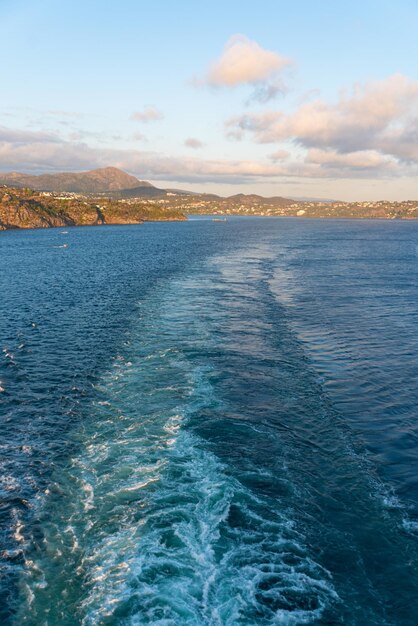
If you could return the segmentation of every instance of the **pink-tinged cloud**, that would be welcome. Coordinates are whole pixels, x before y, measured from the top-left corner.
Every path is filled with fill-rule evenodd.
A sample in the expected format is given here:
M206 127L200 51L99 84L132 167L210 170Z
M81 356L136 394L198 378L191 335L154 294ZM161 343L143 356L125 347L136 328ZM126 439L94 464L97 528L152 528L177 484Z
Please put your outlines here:
M205 144L200 140L196 138L192 137L189 137L191 138L187 138L184 142L184 145L189 148L196 150L202 148Z
M396 74L384 80L372 82L364 85L355 85L351 92L342 92L336 104L330 104L320 99L302 105L292 113L286 114L281 111L271 111L258 114L248 114L229 119L226 124L226 135L231 138L240 138L248 132L258 143L278 143L291 140L299 147L332 150L342 154L369 151L375 151L382 154L406 160L418 161L418 152L416 148L416 140L418 136L418 82L400 74Z
M297 176L315 170L314 166L301 164L295 168L272 164L268 162L242 159L203 159L195 157L170 156L150 151L102 148L93 147L84 142L69 141L57 134L38 133L30 131L16 130L0 127L0 170L5 171L16 170L33 172L72 171L83 170L111 165L124 169L143 178L154 180L169 180L179 182L217 182L237 184L283 176Z
M155 107L147 107L142 110L133 112L130 118L132 121L136 121L144 123L147 123L159 121L164 118L164 114L160 110Z
M288 160L290 156L290 152L286 150L277 150L277 151L269 155L269 157L274 163Z
M395 159L384 158L373 150L346 154L322 148L310 149L304 158L287 158L283 151L272 160L228 159L206 159L189 156L166 155L158 152L110 148L93 146L83 141L69 141L58 134L16 130L0 127L0 170L43 171L66 171L83 170L113 165L146 179L196 183L213 182L239 184L264 180L279 180L285 178L301 179L306 178L346 178L377 177L381 175L398 176L406 173L413 174L416 170L413 165L400 165Z
M277 53L263 48L256 42L241 34L235 34L228 40L220 57L212 63L203 79L194 82L198 84L204 84L214 87L236 87L240 85L251 85L254 90L250 99L265 102L286 91L282 76L283 71L294 63L290 59Z
M308 151L304 162L308 163L320 165L325 168L346 168L362 170L370 169L375 170L394 170L398 171L398 163L395 159L383 155L375 150L367 150L345 153L339 153L334 150L326 150L314 148Z

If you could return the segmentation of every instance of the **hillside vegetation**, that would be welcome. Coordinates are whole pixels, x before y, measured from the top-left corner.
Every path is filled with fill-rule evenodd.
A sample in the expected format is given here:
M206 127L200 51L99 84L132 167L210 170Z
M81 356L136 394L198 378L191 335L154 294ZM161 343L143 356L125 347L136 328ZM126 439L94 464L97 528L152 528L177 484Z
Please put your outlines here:
M85 225L116 224L137 224L146 221L162 221L185 220L184 215L178 209L158 206L140 199L127 202L123 200L113 200L105 198L93 199L95 198L75 197L70 194L60 196L50 193L4 186L0 190L0 230L19 228L34 228Z
M374 201L352 202L293 199L280 196L270 197L240 193L226 197L213 194L190 192L177 189L162 189L114 167L107 167L83 172L70 172L35 175L15 172L0 173L0 229L102 224L134 224L149 220L183 220L187 214L262 216L285 216L303 218L343 218L418 219L418 201Z
M59 192L63 191L70 192L90 194L126 190L137 188L149 188L156 189L149 183L138 179L115 167L107 167L88 171L75 173L69 172L35 175L17 172L0 173L0 184L2 184L14 187L29 188L40 191L50 191Z

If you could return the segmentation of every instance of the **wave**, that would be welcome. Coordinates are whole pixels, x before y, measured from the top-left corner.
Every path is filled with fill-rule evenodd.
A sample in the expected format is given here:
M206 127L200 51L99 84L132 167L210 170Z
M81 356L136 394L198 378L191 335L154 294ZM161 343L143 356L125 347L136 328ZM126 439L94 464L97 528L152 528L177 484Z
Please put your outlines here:
M191 625L230 626L237 624L316 624L327 608L339 602L330 573L316 561L308 548L302 531L281 501L254 489L217 456L211 445L190 426L199 416L222 410L222 401L211 381L213 374L212 365L196 363L189 346L204 337L206 323L193 313L193 283L184 279L170 282L141 308L137 327L133 329L126 352L115 358L112 369L102 379L80 429L72 434L78 450L64 470L59 470L39 505L37 530L25 555L25 569L20 581L20 606L17 617L18 624L49 624L94 626L116 624ZM268 469L253 470L252 483L276 479Z

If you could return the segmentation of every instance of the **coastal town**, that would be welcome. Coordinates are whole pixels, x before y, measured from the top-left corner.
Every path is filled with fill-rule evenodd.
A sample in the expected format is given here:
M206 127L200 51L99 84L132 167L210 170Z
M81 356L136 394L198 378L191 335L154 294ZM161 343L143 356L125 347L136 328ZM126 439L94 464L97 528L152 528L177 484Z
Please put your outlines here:
M265 198L261 196L240 194L224 198L215 196L203 195L196 196L192 195L171 194L170 197L150 200L150 202L176 209L187 214L233 215L254 216L287 216L321 218L373 218L396 219L418 219L418 201L408 201L402 202L379 200L381 201L349 202L335 201L331 202L317 201L297 201L280 197Z
M271 197L240 193L227 197L211 194L169 189L161 189L146 181L142 181L116 168L109 167L82 173L68 173L44 175L40 176L14 173L0 175L0 230L19 228L29 228L78 225L137 224L146 221L172 221L185 220L188 215L210 215L215 219L224 216L246 216L312 218L393 219L413 220L418 218L418 200L392 201L388 200L348 202L332 200L299 200L279 196Z
M28 189L22 189L5 186L0 186L0 231L24 228L40 228L78 226L99 226L109 224L140 224L146 221L181 221L187 219L180 211L165 206L161 206L144 201L132 199L128 202L106 198L96 198L77 193L66 193L40 192Z
M212 194L199 194L195 193L166 191L162 190L161 194L154 197L138 198L118 198L118 205L128 207L153 207L157 210L172 211L186 215L205 215L224 216L233 215L275 217L348 218L418 219L418 200L408 200L403 202L382 200L357 202L296 200L279 197L268 198L253 194L239 194L227 197L223 197ZM86 195L72 192L42 192L42 195L62 201L77 200L81 201L86 200ZM99 201L107 203L109 199L100 197Z

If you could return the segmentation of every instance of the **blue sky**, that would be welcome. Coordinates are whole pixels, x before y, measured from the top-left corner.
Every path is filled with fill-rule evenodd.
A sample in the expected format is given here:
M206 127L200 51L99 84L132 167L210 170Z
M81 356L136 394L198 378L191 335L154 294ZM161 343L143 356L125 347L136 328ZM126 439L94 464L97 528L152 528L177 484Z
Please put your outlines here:
M337 197L347 199L418 198L417 166L418 160L418 4L412 0L347 2L327 0L195 2L133 1L0 0L0 45L2 97L0 103L0 166L1 170L42 171L81 170L113 164L156 184L229 194L240 191L274 195Z

